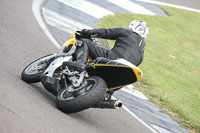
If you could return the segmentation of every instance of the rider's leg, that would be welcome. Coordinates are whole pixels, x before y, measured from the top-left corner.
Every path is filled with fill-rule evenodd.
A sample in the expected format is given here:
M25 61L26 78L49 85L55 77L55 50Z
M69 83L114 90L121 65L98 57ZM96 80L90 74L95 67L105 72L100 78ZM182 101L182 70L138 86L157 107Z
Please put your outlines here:
M89 53L89 55L92 59L96 59L98 57L102 57L114 60L115 59L117 59L117 57L113 51L106 49L87 39L85 39L84 38L83 43L81 46L77 46L77 48L75 54L74 53L75 61L73 62L64 62L63 65L68 66L69 69L73 69L79 71L84 71L85 67L85 63L87 63L88 55Z
M73 56L74 56L75 61L82 64L86 64L88 59L89 51L88 47L84 42L80 47L79 45L75 52Z
M88 46L83 43L81 46L77 46L77 48L74 54L74 56L73 54L75 60L72 62L64 62L63 64L64 66L68 66L69 69L73 69L77 71L80 71L81 72L85 70L85 65L87 62L89 52L88 50Z
M105 58L114 60L118 58L117 57L116 54L112 51L102 47L102 46L97 45L96 43L89 40L85 40L83 41L87 44L89 51L89 56L93 59L95 59L99 57L103 57Z

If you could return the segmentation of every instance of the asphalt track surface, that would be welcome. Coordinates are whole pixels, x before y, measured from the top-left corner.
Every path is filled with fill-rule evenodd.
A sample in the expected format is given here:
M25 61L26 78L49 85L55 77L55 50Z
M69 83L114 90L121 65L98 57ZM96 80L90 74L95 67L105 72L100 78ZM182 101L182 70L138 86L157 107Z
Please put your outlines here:
M114 132L151 132L141 124L124 110L123 109L115 110L111 110L91 109L83 111L79 113L67 115L58 110L55 105L54 97L50 94L39 84L27 84L20 79L21 72L26 65L32 61L44 55L55 52L56 48L45 35L34 18L32 11L32 0L15 0L11 1L5 0L1 0L0 5L0 75L0 133L13 133L17 132L21 133L34 132L46 132L50 133L54 132L58 133L65 132Z

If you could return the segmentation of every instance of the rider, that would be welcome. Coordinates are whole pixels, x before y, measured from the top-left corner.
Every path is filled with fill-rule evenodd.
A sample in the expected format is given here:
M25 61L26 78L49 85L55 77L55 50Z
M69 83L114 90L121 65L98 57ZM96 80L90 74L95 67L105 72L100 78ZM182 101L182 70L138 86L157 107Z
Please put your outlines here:
M116 40L115 43L114 47L110 50L104 48L100 46L96 45L96 43L88 39L83 39L83 45L79 46L77 46L77 49L74 55L76 60L73 62L64 62L63 65L67 65L68 67L78 71L84 71L85 67L85 64L87 61L89 55L92 59L96 59L98 57L102 57L114 60L118 58L123 58L135 65L137 66L141 64L143 60L144 53L144 49L146 45L144 40L147 36L149 32L149 28L145 21L135 20L128 25L128 28L121 28L103 29L105 28L89 30L84 29L80 31L79 32L83 38L100 38L107 39Z

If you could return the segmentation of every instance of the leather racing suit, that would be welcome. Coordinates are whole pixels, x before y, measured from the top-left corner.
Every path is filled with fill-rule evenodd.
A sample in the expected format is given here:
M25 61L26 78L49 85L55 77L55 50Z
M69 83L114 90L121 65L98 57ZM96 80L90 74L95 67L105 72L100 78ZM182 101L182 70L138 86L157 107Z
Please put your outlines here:
M116 40L114 46L111 50L106 49L100 46L96 45L92 41L85 39L85 41L84 41L87 46L89 50L89 56L94 59L95 59L98 57L104 57L110 59L112 59L123 58L137 66L141 64L143 60L144 54L144 49L146 45L144 39L138 34L126 28L118 28L106 29L103 28L99 29L87 30L87 34L92 37L99 38L114 40Z

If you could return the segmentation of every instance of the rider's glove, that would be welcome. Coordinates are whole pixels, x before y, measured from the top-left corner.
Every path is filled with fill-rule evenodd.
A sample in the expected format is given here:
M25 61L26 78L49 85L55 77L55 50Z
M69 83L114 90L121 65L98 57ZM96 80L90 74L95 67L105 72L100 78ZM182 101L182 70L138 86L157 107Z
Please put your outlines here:
M88 32L88 30L84 29L80 31L76 31L79 33L80 33L83 38L90 38L90 36Z

